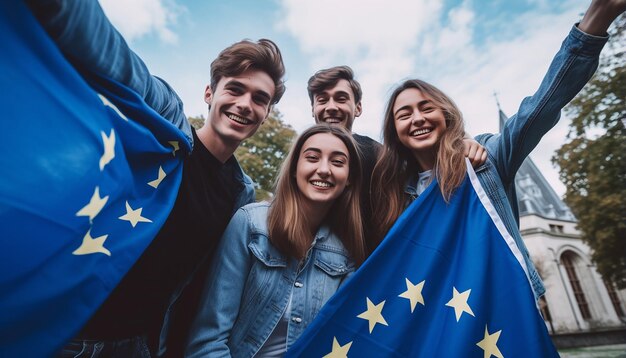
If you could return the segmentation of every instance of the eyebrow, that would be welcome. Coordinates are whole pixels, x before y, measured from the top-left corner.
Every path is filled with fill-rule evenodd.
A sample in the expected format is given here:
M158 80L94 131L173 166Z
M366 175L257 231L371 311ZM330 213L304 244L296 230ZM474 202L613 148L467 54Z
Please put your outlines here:
M232 79L225 84L225 88L227 86L233 86L237 87L241 89L247 89L247 86L238 80ZM263 97L268 103L271 99L271 95L268 93L262 90L257 90L254 94Z
M314 94L314 98L316 98L322 96L327 96L331 97L328 89L315 93ZM350 93L349 93L346 91L341 90L336 92L335 92L333 96L331 96L334 97L338 95L346 96L350 98Z
M304 149L303 148L302 153L308 152L306 151L311 151L321 154L322 151L318 148L314 147L308 147ZM332 153L331 151L331 156L340 155L345 157L348 158L348 155L345 153L341 151L333 151Z
M408 109L412 106L409 104L406 105L401 107L392 113L395 115L402 110L407 109ZM431 103L431 101L426 99L419 102L418 102L417 106L418 108L430 103Z

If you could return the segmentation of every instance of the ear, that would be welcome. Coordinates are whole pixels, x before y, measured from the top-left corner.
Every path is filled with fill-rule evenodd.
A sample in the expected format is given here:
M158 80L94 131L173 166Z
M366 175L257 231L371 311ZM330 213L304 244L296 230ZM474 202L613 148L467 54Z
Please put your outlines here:
M261 124L264 124L267 119L272 112L273 111L274 105L270 105L268 108L267 112L265 116L261 122Z
M362 107L361 102L360 102L356 104L355 113L355 117L359 117L361 115L362 111Z
M212 97L212 91L210 85L207 85L205 89L204 98L205 104L206 102L209 106L211 105Z

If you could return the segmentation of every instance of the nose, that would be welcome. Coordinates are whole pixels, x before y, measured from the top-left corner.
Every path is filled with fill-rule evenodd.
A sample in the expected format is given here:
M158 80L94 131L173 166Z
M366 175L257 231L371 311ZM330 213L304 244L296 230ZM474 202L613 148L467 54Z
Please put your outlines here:
M331 174L331 170L329 162L326 160L321 160L319 163L317 170L317 174L321 177L323 178L327 177Z
M332 99L329 99L326 105L325 110L328 111L337 111L338 109L338 107L335 101L331 98Z
M416 125L417 126L422 125L425 123L425 119L421 113L419 112L415 112L412 119L412 124Z
M239 97L236 104L237 109L241 112L239 113L243 115L248 115L252 110L251 111L252 105L252 96L249 92L245 94L240 96Z

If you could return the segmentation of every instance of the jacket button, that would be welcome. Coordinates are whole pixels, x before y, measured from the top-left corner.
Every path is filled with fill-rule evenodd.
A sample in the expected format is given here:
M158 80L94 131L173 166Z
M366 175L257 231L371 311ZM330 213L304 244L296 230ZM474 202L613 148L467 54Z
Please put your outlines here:
M292 317L292 321L296 323L301 323L302 321L303 320L299 317Z
M299 288L303 287L303 284L301 282L297 282L297 280L294 284L295 287Z

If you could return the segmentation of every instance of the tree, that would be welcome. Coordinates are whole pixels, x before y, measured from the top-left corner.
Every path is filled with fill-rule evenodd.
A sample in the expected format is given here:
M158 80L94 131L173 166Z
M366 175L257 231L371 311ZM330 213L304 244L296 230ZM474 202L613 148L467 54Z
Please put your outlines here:
M293 140L296 135L296 131L282 120L282 115L275 108L252 138L250 138L244 141L236 150L235 154L245 172L255 181L256 187L257 200L264 200L270 197L276 175L291 146Z
M291 146L292 141L296 135L296 133L291 126L287 124L282 120L282 116L278 110L274 109L255 134L250 138L245 140L236 150L235 155L243 169L245 173L251 177L255 183L257 200L264 200L270 198L274 180L279 169ZM199 129L204 123L204 116L198 117L189 117L189 121L194 128Z
M611 39L600 62L598 71L577 97L564 110L572 118L567 143L560 148L551 160L560 167L560 178L566 186L565 201L576 215L583 240L593 249L592 258L596 265L598 271L607 281L614 282L618 288L626 288L626 214L626 54L626 16L622 15L610 31Z
M197 130L201 128L203 125L205 120L204 116L200 115L199 117L188 117L188 119L192 127L193 127Z

